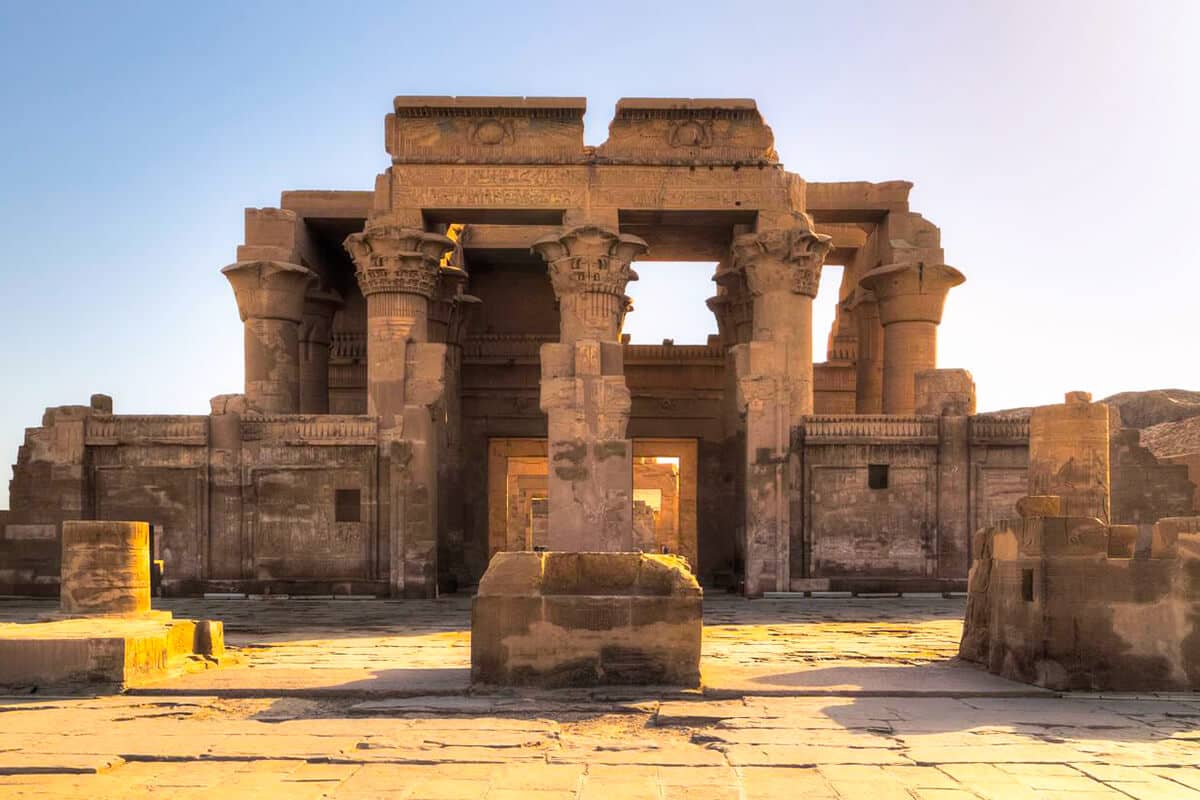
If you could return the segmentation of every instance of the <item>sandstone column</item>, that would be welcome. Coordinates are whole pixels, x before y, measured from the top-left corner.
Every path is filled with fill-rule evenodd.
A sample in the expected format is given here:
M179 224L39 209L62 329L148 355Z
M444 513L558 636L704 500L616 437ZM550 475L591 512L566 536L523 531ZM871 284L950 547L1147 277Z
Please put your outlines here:
M369 223L364 232L349 236L344 245L356 263L356 276L367 303L367 370L368 414L378 417L379 433L380 481L378 511L380 537L389 555L389 580L394 596L431 597L437 594L438 492L438 456L444 418L446 344L428 342L429 304L438 287L440 258L454 243L446 237L384 221Z
M429 332L431 340L446 344L444 435L441 439L442 451L439 457L439 493L438 498L440 582L449 590L470 582L465 559L466 538L464 532L466 521L463 501L463 471L464 467L461 398L461 374L463 345L472 315L482 301L465 292L469 274L459 266L443 264L439 271L439 288L430 308Z
M300 411L300 391L298 327L303 315L305 293L315 274L302 266L278 261L244 261L225 267L222 272L232 285L244 325L245 394L248 411L264 414L291 414Z
M332 322L335 313L343 304L342 298L335 291L322 289L315 286L306 296L299 333L300 367L300 412L308 414L329 414L329 388L328 377Z
M1029 441L1029 496L1057 496L1061 498L1061 515L1069 517L1095 517L1108 524L1110 517L1110 480L1109 407L1103 403L1092 403L1088 392L1068 392L1065 397L1065 404L1035 407L1031 413Z
M965 279L959 271L947 265L917 262L887 265L873 270L861 278L860 285L874 294L878 302L880 320L884 328L883 413L893 415L912 415L915 410L915 377L918 372L936 369L937 330L949 289L962 283Z
M626 436L631 401L624 375L620 329L630 304L624 288L637 277L630 264L648 248L642 239L587 223L538 240L532 247L546 261L560 310L560 342L541 346L541 408L548 414L549 476L549 549L563 551L630 551L634 549L632 518L632 443Z
M792 539L799 536L800 515L791 508L797 500L793 484L799 477L798 453L792 447L793 431L813 410L812 307L825 257L831 246L831 238L814 232L806 216L796 216L791 226L736 236L733 245L733 267L743 275L753 302L752 341L733 347L739 409L745 412L745 530L744 537L745 593L750 596L790 589L793 555Z
M62 555L60 605L62 611L72 614L136 615L150 611L150 577L149 524L144 522L98 521L64 521L62 528Z
M454 246L452 241L441 235L384 222L368 225L365 232L347 237L345 245L356 264L356 278L367 303L367 376L368 414L379 417L381 430L401 426L405 401L405 372L408 343L428 342L429 304L438 287L440 257Z
M824 259L831 246L830 237L814 233L806 220L795 227L770 229L736 236L733 245L734 267L744 274L753 302L752 341L777 344L779 364L784 370L789 398L788 420L793 425L813 412L812 301L817 292Z
M873 293L858 286L853 299L852 306L858 333L858 343L856 361L856 414L881 414L883 410L883 328L880 322L878 305Z

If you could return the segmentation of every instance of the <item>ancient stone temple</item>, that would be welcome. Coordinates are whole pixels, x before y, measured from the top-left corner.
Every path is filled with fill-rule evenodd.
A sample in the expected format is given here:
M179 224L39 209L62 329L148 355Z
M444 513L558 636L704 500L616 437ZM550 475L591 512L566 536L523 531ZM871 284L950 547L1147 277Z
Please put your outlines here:
M283 191L279 208L248 209L235 262L222 269L244 329L245 392L214 397L207 416L116 415L110 398L98 394L88 406L51 407L20 449L11 486L12 510L0 513L0 593L56 593L64 520L147 520L165 593L236 592L428 596L477 583L500 551L622 551L680 555L704 586L745 592L964 589L973 530L1014 515L1015 501L1027 493L1028 421L977 414L970 373L937 368L937 339L944 303L964 276L945 262L938 228L909 207L910 182L810 183L782 165L769 129L751 100L629 99L619 101L604 144L585 147L581 98L397 97L384 125L389 166L361 191ZM701 342L630 343L620 332L631 307L628 284L659 261L696 262L695 281L716 283L709 302L720 334ZM812 308L826 264L843 268L826 360L814 364Z

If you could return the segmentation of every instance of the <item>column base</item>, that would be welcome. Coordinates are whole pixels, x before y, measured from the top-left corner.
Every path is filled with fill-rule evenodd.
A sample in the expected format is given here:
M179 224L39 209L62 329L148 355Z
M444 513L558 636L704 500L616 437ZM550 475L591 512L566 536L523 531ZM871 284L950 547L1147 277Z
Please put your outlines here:
M223 625L220 621L176 619L168 612L152 611L143 613L111 616L53 615L40 622L24 624L0 624L0 691L27 693L31 690L55 693L118 693L129 687L149 683L192 670L232 663L232 659L225 654Z
M702 622L702 592L686 561L677 556L622 552L583 553L569 552L500 552L494 557L480 583L472 608L472 682L485 684L553 688L611 685L649 685L698 686Z

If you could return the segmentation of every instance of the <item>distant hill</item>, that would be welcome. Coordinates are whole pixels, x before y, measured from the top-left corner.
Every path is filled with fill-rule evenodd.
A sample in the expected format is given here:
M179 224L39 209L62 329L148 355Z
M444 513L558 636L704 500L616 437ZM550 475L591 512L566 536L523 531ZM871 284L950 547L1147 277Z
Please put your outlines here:
M1200 452L1200 392L1174 389L1122 392L1100 400L1115 410L1122 427L1141 429L1141 445L1147 448L1157 457ZM1011 418L1028 418L1031 407L998 410L989 414Z
M1170 422L1165 422L1142 429L1140 443L1158 457L1196 453L1200 453L1200 416L1194 416L1189 418Z

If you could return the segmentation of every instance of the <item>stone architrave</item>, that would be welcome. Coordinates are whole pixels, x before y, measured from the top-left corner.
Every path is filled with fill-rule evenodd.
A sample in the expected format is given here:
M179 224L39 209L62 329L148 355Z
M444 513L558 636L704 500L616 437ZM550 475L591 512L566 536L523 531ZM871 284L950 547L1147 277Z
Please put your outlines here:
M304 266L280 261L241 261L226 267L221 271L233 287L241 319L244 323L245 394L247 407L253 412L264 414L294 414L300 410L299 324L302 320L306 293L315 275Z
M356 264L356 277L367 304L367 379L368 413L379 418L381 476L379 519L390 550L390 584L393 595L411 597L434 597L437 591L438 465L445 416L446 344L429 342L430 302L438 291L440 260L455 245L448 237L383 221L374 221L361 233L350 235L344 245Z
M623 349L619 339L623 319L630 306L624 288L637 277L630 264L648 249L644 240L587 223L535 241L532 249L546 261L560 310L560 342L541 346L541 408L548 414L549 476L549 548L558 551L634 551L632 511L632 442L626 436L631 400L624 376Z
M860 280L860 286L874 294L878 303L880 321L884 328L883 413L891 415L911 415L916 411L915 379L918 372L936 369L937 333L948 291L966 280L960 271L945 264L917 262L890 264L870 271Z
M745 276L745 284L753 300L752 341L733 347L734 363L738 384L738 406L745 414L746 436L745 593L752 596L768 591L786 591L790 589L791 535L792 531L791 484L798 467L792 452L792 430L813 412L812 301L816 294L824 259L831 248L831 237L813 232L810 219L798 214L791 227L770 229L736 237L733 244L733 267Z
M343 300L337 292L314 286L306 296L299 332L300 376L300 413L323 414L329 413L329 362L333 316L343 305Z

